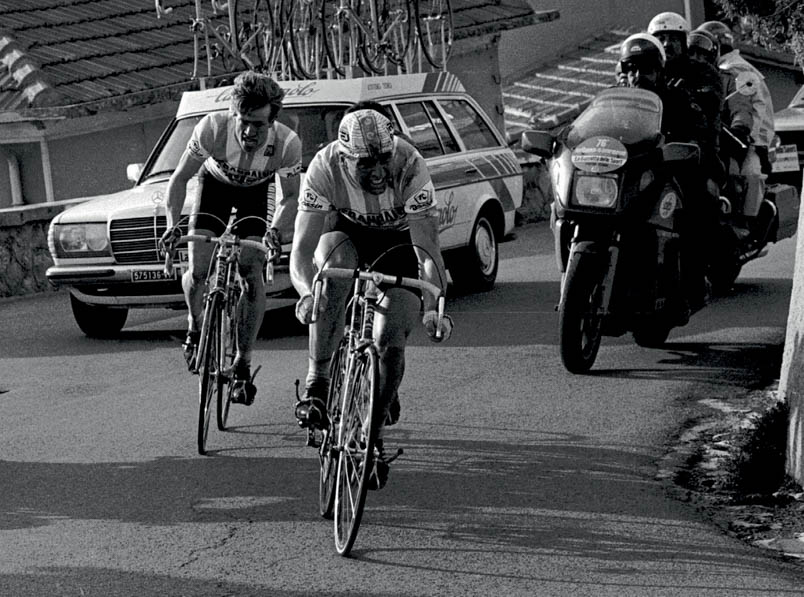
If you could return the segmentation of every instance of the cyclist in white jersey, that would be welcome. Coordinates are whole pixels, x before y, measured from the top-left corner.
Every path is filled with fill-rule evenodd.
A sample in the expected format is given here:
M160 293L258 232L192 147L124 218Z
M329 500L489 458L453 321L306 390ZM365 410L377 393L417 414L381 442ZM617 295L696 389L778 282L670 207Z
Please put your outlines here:
M190 231L198 234L215 235L222 233L233 209L238 220L250 215L256 215L272 223L267 231L264 222L256 218L248 218L234 228L240 237L263 241L281 248L281 229L292 229L286 219L293 217L293 209L285 209L298 200L301 165L301 141L295 132L275 119L282 106L284 91L267 75L247 70L236 78L232 90L231 105L228 112L208 114L197 124L167 188L167 228L162 242L169 246L180 234L178 225L186 195L186 185L193 176L199 175L197 195L190 221ZM244 246L240 257L241 273L246 283L246 289L242 296L237 351L234 367L234 376L241 391L236 392L234 401L251 405L255 393L250 366L252 351L265 309L265 291L262 275L264 260L262 252ZM203 314L204 286L214 246L206 243L189 243L189 268L183 277L182 282L189 311L187 336L183 348L189 364L194 355ZM282 186L283 200L279 206L274 206L275 178L278 174Z
M365 109L346 114L339 127L338 139L321 149L309 164L301 190L290 262L291 279L300 296L296 309L297 319L310 325L313 305L312 282L316 271L324 265L351 268L369 264L383 273L421 278L445 289L447 280L439 245L435 191L424 160L414 147L393 133L391 122L375 110ZM424 302L423 322L430 337L435 340L437 323L435 298L399 288L383 288L382 298L375 318L374 329L380 356L380 398L385 407L385 425L394 424L399 417L398 388L404 372L404 348ZM325 404L329 382L329 361L342 331L346 298L350 288L350 281L327 279L324 284L318 318L310 327L308 372L304 396L295 411L301 426L323 426L327 424ZM452 321L445 315L441 325L442 340L451 335ZM386 251L402 243L407 246Z

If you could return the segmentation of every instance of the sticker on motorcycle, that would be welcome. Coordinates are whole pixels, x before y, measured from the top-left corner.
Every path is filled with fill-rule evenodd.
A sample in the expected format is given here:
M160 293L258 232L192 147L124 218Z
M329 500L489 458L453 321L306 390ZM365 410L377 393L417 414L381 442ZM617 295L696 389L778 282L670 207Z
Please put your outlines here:
M627 150L621 142L611 137L601 136L596 136L585 140L573 149L571 158L574 165L581 170L594 173L603 173L616 170L626 163L628 157Z
M659 214L662 219L668 219L672 215L676 208L677 202L677 197L674 192L670 192L665 194L660 203L659 208Z

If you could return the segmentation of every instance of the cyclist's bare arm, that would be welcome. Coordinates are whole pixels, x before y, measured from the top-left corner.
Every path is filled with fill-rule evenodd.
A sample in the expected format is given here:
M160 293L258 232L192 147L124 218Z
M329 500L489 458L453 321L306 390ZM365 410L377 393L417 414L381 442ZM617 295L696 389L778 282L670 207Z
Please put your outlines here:
M439 287L445 292L447 279L445 268L441 254L438 232L438 218L434 209L432 214L428 213L422 217L409 217L409 225L411 240L420 265L420 277L424 280ZM426 292L423 297L425 311L437 310L435 298Z
M271 227L277 229L280 233L283 239L288 240L293 236L294 230L294 219L298 202L299 192L301 180L299 174L295 174L287 177L278 177L282 192L282 199L276 204Z
M187 183L198 171L203 164L203 160L191 154L189 151L185 150L176 169L171 176L166 190L167 222L167 228L169 229L176 225L180 219L185 200Z
M290 277L293 285L300 297L312 294L312 285L316 270L313 260L316 248L321 236L327 216L327 212L311 211L298 211L295 223L295 229L290 259Z

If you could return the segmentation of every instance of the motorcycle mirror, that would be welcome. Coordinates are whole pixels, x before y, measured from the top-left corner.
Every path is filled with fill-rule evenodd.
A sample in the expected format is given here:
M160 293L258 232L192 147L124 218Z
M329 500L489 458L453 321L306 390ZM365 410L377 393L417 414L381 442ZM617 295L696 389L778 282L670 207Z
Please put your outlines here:
M697 145L689 143L671 142L662 146L662 156L665 163L683 162L690 160L699 161L699 149Z
M533 154L546 159L552 157L555 139L551 133L544 131L529 130L523 132L521 136L521 146L524 151L528 153Z

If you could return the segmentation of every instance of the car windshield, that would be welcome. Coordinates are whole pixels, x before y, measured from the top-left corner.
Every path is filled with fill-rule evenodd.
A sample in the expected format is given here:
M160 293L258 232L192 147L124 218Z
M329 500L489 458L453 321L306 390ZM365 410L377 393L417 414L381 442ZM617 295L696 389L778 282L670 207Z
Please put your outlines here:
M295 107L285 107L280 113L278 120L293 129L299 136L302 142L302 165L305 170L310 161L318 150L336 138L337 128L344 112L348 105L336 105ZM195 126L203 115L199 115L177 120L155 155L149 162L143 179L167 177L175 170Z
M586 139L596 136L606 136L615 138L627 146L644 141L657 139L660 134L662 107L661 101L657 95L647 90L623 87L607 89L600 93L566 130L568 147L573 148Z

